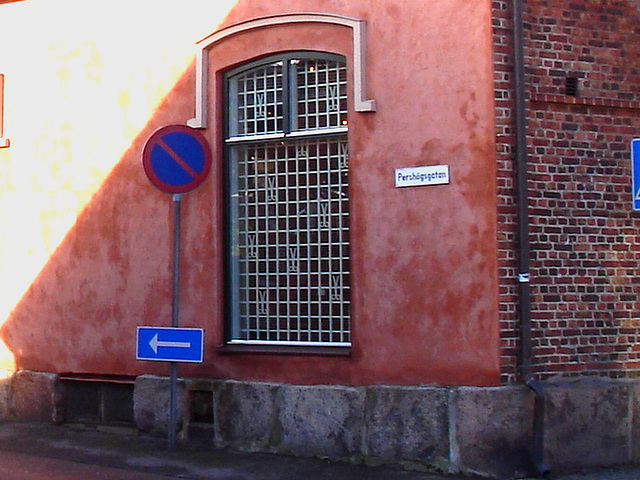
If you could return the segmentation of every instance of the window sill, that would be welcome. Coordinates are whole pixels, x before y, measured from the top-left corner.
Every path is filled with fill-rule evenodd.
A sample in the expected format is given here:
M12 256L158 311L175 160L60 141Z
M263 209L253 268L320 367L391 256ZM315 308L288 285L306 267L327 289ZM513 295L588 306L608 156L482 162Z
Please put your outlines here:
M230 354L291 355L326 356L347 357L351 357L351 347L313 346L299 346L277 345L256 345L226 344L218 347L218 352L222 354Z

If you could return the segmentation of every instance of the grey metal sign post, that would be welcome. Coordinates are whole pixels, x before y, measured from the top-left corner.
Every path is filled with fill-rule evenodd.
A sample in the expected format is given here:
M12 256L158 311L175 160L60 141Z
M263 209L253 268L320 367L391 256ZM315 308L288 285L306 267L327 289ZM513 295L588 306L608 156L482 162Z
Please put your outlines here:
M173 205L173 265L172 288L172 329L179 334L179 308L181 204L183 194L196 188L207 178L211 165L211 152L208 142L200 132L185 125L170 125L157 130L145 144L142 158L144 170L152 184L164 192L172 195ZM141 331L139 327L137 359L170 361L170 403L168 437L169 451L175 450L176 444L177 416L177 361L193 361L183 359L182 355L161 355L157 353L162 349L181 349L190 342L159 340L157 334L145 342L141 342ZM155 354L148 354L147 345ZM147 352L147 356L141 356L140 351Z
M172 197L174 206L173 229L173 264L172 295L172 327L177 328L179 325L179 281L180 251L181 209L181 204L182 194L174 194ZM170 362L170 413L168 439L169 445L169 450L174 451L176 443L177 415L177 362Z

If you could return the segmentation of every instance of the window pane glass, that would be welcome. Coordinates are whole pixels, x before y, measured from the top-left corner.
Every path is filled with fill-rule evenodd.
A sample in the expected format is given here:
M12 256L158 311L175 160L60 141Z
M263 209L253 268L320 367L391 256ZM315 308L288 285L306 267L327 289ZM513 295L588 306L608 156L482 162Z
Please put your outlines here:
M236 244L231 249L237 253L235 270L238 307L234 340L243 340L306 343L349 343L350 293L349 216L346 138L333 138L308 141L283 142L237 147L237 203L233 214L237 227Z
M347 74L344 62L314 59L293 60L292 63L296 69L297 109L296 130L308 130L347 126Z
M347 120L347 79L345 62L338 56L311 57L308 53L278 55L228 76L228 90L229 148L227 205L228 209L229 269L227 278L230 302L231 341L305 345L350 345L350 254L347 131Z
M235 121L231 128L232 136L243 136L283 132L283 61L278 61L252 70L236 77L232 102L235 107L234 115Z

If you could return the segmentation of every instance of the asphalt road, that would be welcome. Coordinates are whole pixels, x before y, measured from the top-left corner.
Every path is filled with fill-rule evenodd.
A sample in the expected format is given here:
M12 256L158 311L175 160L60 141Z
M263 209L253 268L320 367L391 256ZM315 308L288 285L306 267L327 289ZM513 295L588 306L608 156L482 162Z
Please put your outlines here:
M142 436L126 430L104 431L60 426L6 423L0 425L0 480L166 480L170 479L207 480L473 480L474 477L407 471L396 468L377 468L336 463L315 459L304 459L274 455L239 453L195 445L181 446L174 452L168 452L166 440ZM640 466L596 470L551 476L551 480L640 480Z
M199 445L180 445L174 453L167 450L167 440L138 435L134 432L125 430L105 431L38 424L21 424L7 423L0 425L0 480L95 480L165 480L169 479L208 480L453 480L469 480L469 477L453 476L407 471L397 468L370 467L331 462L318 459L306 459L277 455L240 453Z
M166 480L170 478L183 478L181 477L169 477L162 475L147 474L134 471L80 463L64 460L59 460L27 454L12 452L0 451L0 478L4 480L112 480Z

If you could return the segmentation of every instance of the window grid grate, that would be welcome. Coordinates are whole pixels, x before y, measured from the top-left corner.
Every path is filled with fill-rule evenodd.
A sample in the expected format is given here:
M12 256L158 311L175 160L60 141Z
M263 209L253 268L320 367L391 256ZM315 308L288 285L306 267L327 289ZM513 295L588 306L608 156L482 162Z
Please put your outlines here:
M343 63L312 59L308 59L303 61L297 60L292 61L297 68L297 130L309 130L334 127L347 126L347 76L346 67Z
M285 146L280 143L244 147L238 163L239 199L237 217L238 226L239 316L239 340L271 341L311 343L348 343L350 339L349 316L349 238L346 141L342 138L291 142Z
M237 138L295 132L307 132L317 130L346 127L348 123L347 116L347 71L344 62L333 61L321 59L291 59L285 70L285 63L280 61L248 71L237 76L235 81L234 118L230 137ZM290 74L292 92L295 96L292 104L291 123L286 116L284 102L285 91L283 82Z
M238 344L317 345L350 346L350 271L347 126L347 74L345 61L335 56L311 57L308 53L282 56L228 76L230 126L227 141L231 153L229 169L230 271L230 303L231 325L229 341Z
M283 128L283 71L282 62L275 63L249 72L237 78L237 135L242 136L260 133L265 134L281 132Z

